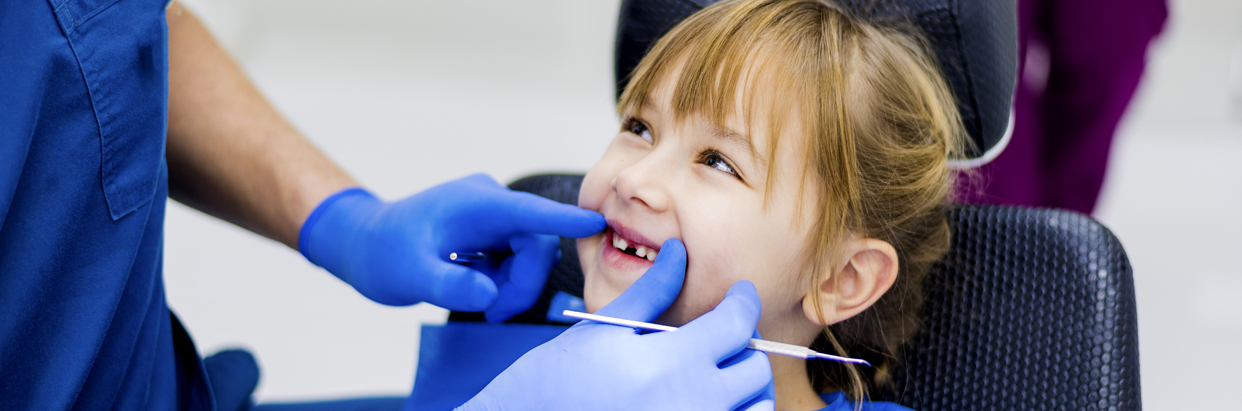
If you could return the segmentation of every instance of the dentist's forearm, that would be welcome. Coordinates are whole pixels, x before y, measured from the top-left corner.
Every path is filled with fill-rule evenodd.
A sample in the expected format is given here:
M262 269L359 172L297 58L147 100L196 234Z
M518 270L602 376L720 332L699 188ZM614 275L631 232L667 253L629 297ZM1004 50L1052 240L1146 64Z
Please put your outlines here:
M300 225L324 198L344 188L359 185L301 135L258 91L235 62L194 15L175 2L167 10L169 33L169 124L167 146L170 198L297 249Z

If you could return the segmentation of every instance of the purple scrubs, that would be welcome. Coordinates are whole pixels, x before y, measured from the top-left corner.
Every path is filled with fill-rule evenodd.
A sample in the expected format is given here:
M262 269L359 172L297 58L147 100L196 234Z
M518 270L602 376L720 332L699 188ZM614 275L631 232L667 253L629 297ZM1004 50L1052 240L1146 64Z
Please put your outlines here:
M1141 78L1149 44L1161 30L1167 15L1165 0L1019 0L1019 82L1015 98L1015 129L1007 148L991 163L981 168L982 192L969 194L968 202L1063 208L1090 214L1094 209L1104 177L1114 132Z

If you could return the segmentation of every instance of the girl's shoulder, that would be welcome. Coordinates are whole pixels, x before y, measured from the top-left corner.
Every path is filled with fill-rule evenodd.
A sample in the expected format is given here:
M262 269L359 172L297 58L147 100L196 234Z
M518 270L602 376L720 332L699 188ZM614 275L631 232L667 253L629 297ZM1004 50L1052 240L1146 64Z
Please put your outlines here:
M855 403L851 402L842 392L833 392L820 395L821 399L828 405L819 411L855 411ZM860 410L867 411L913 411L908 408L894 403L873 401L864 401Z

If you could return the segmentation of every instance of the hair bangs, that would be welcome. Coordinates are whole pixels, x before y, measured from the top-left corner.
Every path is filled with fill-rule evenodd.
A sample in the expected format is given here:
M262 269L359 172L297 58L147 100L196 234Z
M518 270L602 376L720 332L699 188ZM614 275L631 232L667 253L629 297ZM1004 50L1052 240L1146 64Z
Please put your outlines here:
M635 69L618 103L617 110L620 117L631 116L648 104L657 87L673 87L669 109L677 122L697 116L724 128L731 116L735 116L749 129L737 131L750 136L758 119L766 118L767 147L755 147L753 139L747 138L751 154L765 166L767 177L766 191L769 195L775 183L775 170L768 162L774 158L782 135L787 132L803 136L817 135L821 126L816 120L821 110L817 103L822 89L816 62L808 62L806 56L823 55L817 26L821 11L813 7L790 7L786 4L770 3L751 8L708 7L684 21L659 40ZM787 130L786 124L802 124L799 130ZM802 177L814 172L804 168ZM808 156L804 165L813 163Z

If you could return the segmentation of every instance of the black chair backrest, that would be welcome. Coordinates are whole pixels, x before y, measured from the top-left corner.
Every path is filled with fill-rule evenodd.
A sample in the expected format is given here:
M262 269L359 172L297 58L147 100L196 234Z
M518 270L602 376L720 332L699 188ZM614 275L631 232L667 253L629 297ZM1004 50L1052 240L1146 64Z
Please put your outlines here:
M918 26L930 42L939 61L941 70L958 103L961 117L977 151L968 154L970 158L979 157L1002 140L1008 130L1017 73L1017 31L1016 0L833 0L845 9L866 20L880 22L897 18L908 20ZM614 70L617 97L628 83L630 74L655 41L679 22L699 10L721 0L622 0L615 51Z
M948 216L953 232L951 251L934 266L926 280L921 329L904 348L890 388L873 394L874 399L892 401L921 411L954 410L1070 409L1141 410L1138 359L1137 323L1131 267L1119 242L1108 229L1086 216L1067 211L991 206L963 206L952 209ZM530 309L509 322L544 324L553 295L562 291L580 298L583 294L583 280L574 239L561 239L562 260L549 277L541 299ZM567 204L576 204L582 175L540 175L520 179L509 186L515 190L530 192ZM452 312L449 321L482 321L480 313Z

